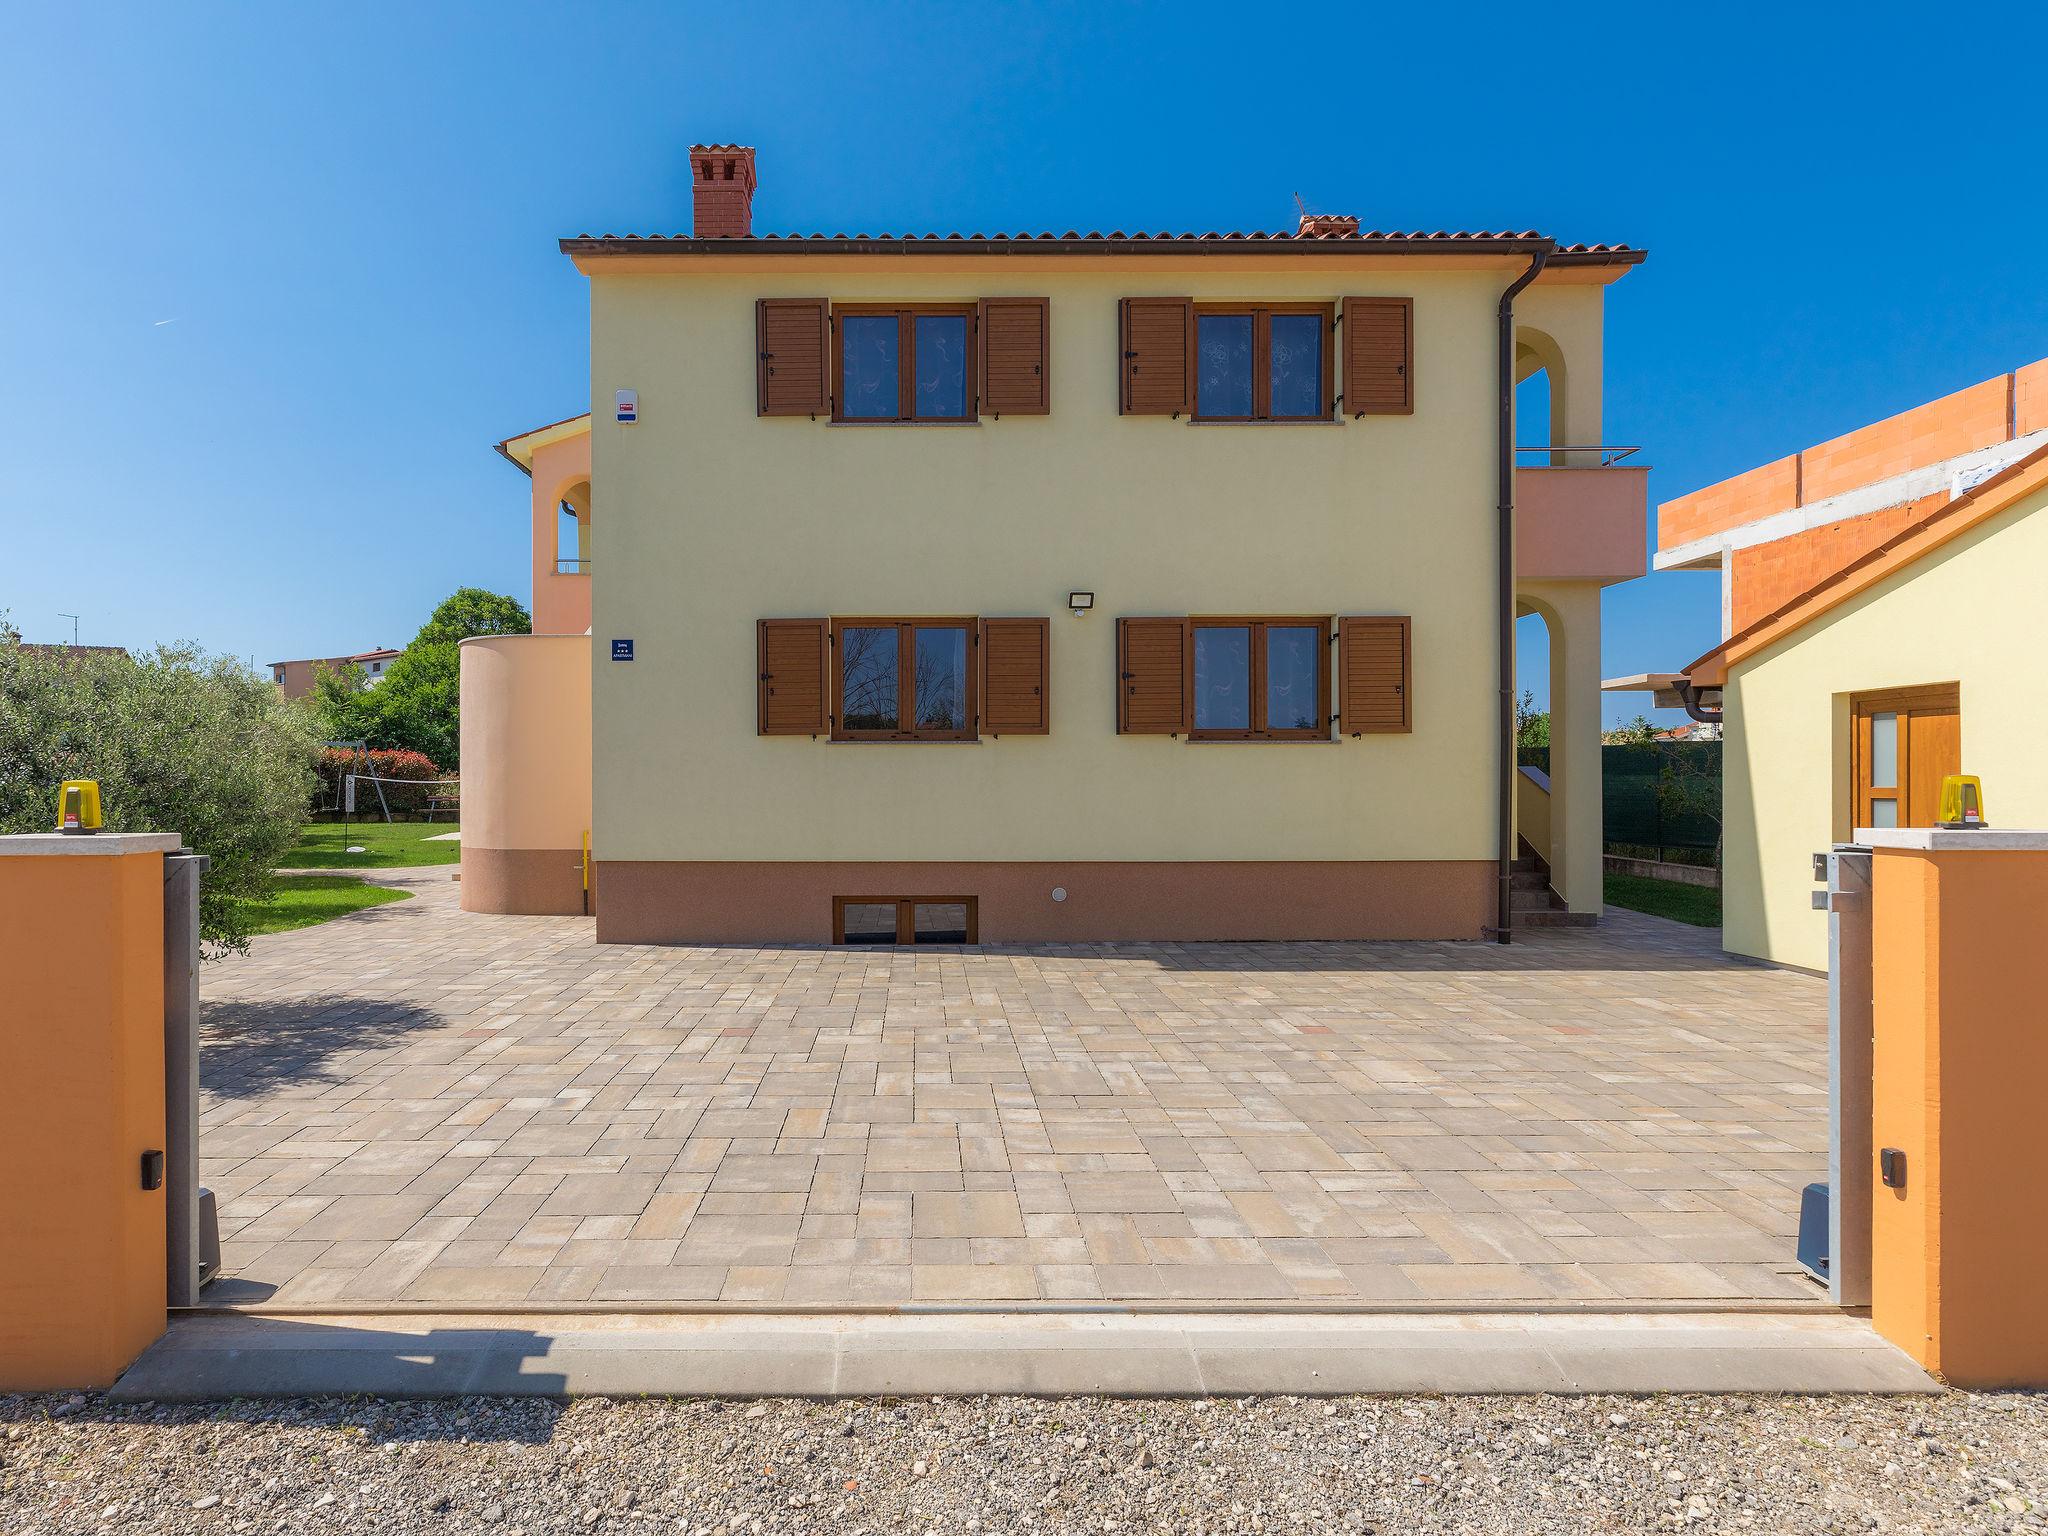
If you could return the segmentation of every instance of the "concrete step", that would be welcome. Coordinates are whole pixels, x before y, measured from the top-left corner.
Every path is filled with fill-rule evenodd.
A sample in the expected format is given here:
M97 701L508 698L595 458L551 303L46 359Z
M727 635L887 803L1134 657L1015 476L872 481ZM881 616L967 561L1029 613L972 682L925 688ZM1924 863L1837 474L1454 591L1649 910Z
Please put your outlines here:
M1561 907L1534 909L1518 908L1513 911L1513 922L1516 927L1595 927L1598 923L1597 914L1573 912Z
M1549 890L1549 876L1544 870L1515 870L1511 876L1511 887L1516 890Z
M530 1312L489 1314L181 1315L110 1391L114 1400L195 1401L336 1394L436 1397L468 1394L567 1395L863 1396L884 1394L1193 1395L1388 1393L1939 1392L1937 1384L1864 1321L1817 1305L1761 1311L1705 1306L1597 1311L1171 1312L993 1309L915 1314L601 1314Z

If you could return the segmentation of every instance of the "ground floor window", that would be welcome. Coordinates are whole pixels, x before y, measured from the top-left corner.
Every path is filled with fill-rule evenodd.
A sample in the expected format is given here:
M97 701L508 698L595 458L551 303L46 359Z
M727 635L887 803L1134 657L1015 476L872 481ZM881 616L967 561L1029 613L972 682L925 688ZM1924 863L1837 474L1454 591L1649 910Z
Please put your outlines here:
M834 943L849 945L971 944L978 942L978 919L976 898L970 897L839 897L834 900Z
M1198 619L1192 620L1192 736L1197 739L1298 740L1327 739L1325 659L1329 630L1326 619Z

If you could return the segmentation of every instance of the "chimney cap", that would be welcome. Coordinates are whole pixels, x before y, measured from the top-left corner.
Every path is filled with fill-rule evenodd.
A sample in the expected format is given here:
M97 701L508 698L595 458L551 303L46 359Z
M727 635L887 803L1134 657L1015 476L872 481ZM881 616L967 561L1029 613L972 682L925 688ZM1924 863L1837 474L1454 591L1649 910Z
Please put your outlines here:
M736 144L692 144L688 150L693 181L731 181L741 183L749 193L756 188L755 149L751 146Z

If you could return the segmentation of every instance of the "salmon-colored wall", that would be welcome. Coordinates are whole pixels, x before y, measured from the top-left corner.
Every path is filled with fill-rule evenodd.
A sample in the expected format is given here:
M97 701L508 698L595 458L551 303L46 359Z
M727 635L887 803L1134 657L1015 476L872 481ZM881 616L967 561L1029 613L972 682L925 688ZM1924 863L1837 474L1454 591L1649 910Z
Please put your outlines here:
M1517 578L1524 581L1595 581L1611 583L1643 576L1647 564L1645 529L1647 467L1518 467L1515 476L1515 565Z
M560 506L574 486L591 479L591 438L587 430L537 448L532 457L532 509L533 629L536 634L582 635L591 625L591 572L557 574L555 567Z
M1835 438L1659 506L1658 548L1667 549L2048 427L2048 359L2043 359Z
M0 1391L106 1387L164 1330L167 1289L165 1196L141 1189L141 1156L164 1147L162 853L25 855L0 852L0 1189Z
M1921 852L1879 849L1874 857L1874 1143L1906 1153L1904 1191L1877 1186L1874 1194L1872 1319L1879 1332L1955 1386L2048 1386L2048 1310L2040 1305L2048 1261L2048 1121L2040 1101L2048 1076L2048 1028L2044 1030L2037 953L2048 918L2048 852Z
M462 904L466 910L538 913L582 912L581 849L591 822L592 749L591 642L585 635L538 635L476 637L461 643L460 719L463 777ZM546 854L545 859L507 858L507 854Z
M1731 633L1781 608L1915 522L1935 512L1950 499L1945 491L1872 514L1828 524L1781 539L1732 551L1730 603Z

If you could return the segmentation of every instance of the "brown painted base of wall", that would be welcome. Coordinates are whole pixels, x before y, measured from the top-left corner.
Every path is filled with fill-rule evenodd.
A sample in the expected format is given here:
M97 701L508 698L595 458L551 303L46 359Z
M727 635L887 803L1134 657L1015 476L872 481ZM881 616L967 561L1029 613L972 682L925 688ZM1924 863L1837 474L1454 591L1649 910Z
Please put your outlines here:
M515 850L463 847L461 855L461 908L466 911L523 915L583 915L585 911L581 849Z
M1488 861L1325 862L955 863L607 861L598 866L604 898L596 916L599 942L694 944L831 943L834 896L977 897L982 944L1034 942L1415 939L1478 939L1491 918L1497 867ZM1055 902L1053 888L1064 887L1068 899Z

